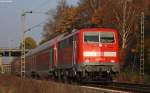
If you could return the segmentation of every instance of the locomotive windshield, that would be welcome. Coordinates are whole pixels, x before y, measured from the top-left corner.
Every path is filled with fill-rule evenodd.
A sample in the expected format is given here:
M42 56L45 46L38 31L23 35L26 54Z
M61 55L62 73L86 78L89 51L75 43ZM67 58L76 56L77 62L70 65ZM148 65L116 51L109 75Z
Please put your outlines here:
M105 43L113 43L114 41L114 33L112 32L85 32L84 35L84 42L95 42L98 43L96 42Z
M113 32L100 32L100 42L103 43L113 43L114 41L114 36Z
M84 37L84 41L87 42L99 42L99 32L85 32Z

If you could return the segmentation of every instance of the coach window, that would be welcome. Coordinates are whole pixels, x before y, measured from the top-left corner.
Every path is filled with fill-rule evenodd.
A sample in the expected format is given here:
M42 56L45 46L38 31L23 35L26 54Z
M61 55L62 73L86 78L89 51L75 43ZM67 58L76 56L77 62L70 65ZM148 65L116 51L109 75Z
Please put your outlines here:
M59 48L61 49L65 47L65 43L64 40L59 43Z
M100 32L100 42L103 43L114 43L114 33L112 32Z
M93 42L99 42L99 33L97 32L85 32L84 35L84 42L88 42L86 43L90 42L93 43L91 42L95 43Z
M65 47L66 49L69 45L69 38L65 40Z

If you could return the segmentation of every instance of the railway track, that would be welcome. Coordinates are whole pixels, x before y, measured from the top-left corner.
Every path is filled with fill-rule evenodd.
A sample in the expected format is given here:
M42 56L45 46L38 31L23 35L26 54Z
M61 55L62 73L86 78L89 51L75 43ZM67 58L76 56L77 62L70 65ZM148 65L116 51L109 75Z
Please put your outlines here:
M125 92L130 93L128 92L132 93L130 92L137 93L150 93L150 84L143 84L127 83L111 82L105 82L107 83L101 82L89 82L89 81L80 83L78 82L73 82L75 81L71 82L67 82L59 81L55 80L57 81L51 80L54 82L67 84L71 85L75 85L80 86L86 88L88 88L93 89L91 88L98 90L96 89L100 90L104 90L105 92L105 88L107 92L110 93L120 93Z
M126 83L122 83L114 82L110 83L94 82L83 82L85 83L81 82L83 83L73 82L66 82L50 80L51 81L53 82L65 84L77 86L84 88L98 90L104 91L102 92L107 93L150 93L150 85L146 84L140 84ZM41 83L41 80L37 80L38 82L40 81Z
M66 83L72 85L76 85L84 88L88 88L93 89L106 91L106 93L150 93L150 85L146 84L140 84L126 83L112 82L113 83L108 82L110 83L106 82L108 83L96 82L84 82L80 83L74 82L70 82L70 83L65 82L66 85ZM60 83L64 83L64 82L54 81L55 82Z
M131 91L135 92L146 93L150 93L150 85L142 84L138 84L124 83L120 83L114 82L113 84L112 82L112 87L115 88L119 87L117 88L125 90L130 91L133 92Z
M96 88L102 88L111 90L115 90L125 92L141 93L150 93L150 85L141 84L137 84L125 83L120 83L114 82L110 84L84 84L84 86ZM117 93L122 93L120 92L119 92Z

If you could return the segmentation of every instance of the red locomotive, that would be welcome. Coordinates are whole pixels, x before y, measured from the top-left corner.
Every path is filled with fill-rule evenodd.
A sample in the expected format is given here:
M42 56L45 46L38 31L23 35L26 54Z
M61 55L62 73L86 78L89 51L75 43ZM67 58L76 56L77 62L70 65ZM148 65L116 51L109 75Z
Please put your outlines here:
M60 79L68 79L87 80L112 80L112 75L115 75L119 70L119 55L118 50L119 52L118 32L116 29L108 28L87 28L85 29L77 30L70 33L64 33L54 38L40 46L32 50L26 54L26 76L50 77ZM14 67L13 67L15 70L15 63L19 61L13 60L16 62L12 62L12 63Z

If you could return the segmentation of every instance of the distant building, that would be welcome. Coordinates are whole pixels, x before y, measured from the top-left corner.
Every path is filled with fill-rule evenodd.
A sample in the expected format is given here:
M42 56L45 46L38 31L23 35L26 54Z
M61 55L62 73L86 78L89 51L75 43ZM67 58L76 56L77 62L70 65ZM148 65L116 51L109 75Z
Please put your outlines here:
M11 72L11 64L2 64L2 73L6 74L10 74Z
M4 63L3 57L1 55L0 57L0 73L3 74L7 74L11 73L11 64L9 63Z

